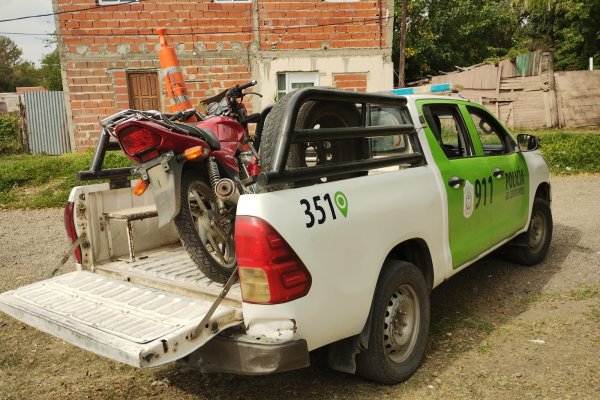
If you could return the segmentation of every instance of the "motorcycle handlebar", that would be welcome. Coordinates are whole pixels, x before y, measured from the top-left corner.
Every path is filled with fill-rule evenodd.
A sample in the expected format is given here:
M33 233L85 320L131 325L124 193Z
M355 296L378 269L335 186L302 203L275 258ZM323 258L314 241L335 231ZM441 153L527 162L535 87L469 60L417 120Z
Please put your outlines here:
M237 86L239 87L237 88L241 91L248 88L256 85L257 83L256 79L251 81L245 84Z

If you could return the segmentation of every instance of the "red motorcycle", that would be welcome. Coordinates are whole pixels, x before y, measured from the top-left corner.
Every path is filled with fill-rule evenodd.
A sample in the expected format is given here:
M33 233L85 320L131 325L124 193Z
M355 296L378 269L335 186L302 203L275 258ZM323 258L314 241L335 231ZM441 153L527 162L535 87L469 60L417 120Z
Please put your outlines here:
M245 95L258 93L242 91L255 85L255 80L242 85L237 85L203 102L208 104L205 117L193 109L173 114L166 114L155 111L124 110L99 122L104 127L103 136L114 136L127 157L137 165L132 174L140 179L133 192L140 196L149 186L154 196L158 213L159 226L163 226L173 220L185 249L204 274L214 281L225 282L237 266L234 244L234 224L237 200L241 194L254 192L256 177L260 172L258 154L248 130L248 124L261 121L261 113L248 116L243 101ZM181 122L190 120L199 121L191 123Z

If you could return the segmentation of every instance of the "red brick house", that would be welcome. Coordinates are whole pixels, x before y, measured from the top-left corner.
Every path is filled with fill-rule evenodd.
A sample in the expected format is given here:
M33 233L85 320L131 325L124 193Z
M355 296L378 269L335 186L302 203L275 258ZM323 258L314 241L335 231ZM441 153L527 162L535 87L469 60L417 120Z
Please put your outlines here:
M330 86L359 91L371 91L391 88L393 84L391 50L393 0L141 0L132 3L127 0L53 0L57 29L62 66L63 84L71 126L72 146L76 151L94 146L99 134L98 121L120 109L131 108L168 110L156 51L159 46L155 28L165 26L170 45L176 48L194 104L236 83L256 79L259 83L255 89L265 96L261 99L255 96L252 105L255 110L259 110L290 90L311 85Z

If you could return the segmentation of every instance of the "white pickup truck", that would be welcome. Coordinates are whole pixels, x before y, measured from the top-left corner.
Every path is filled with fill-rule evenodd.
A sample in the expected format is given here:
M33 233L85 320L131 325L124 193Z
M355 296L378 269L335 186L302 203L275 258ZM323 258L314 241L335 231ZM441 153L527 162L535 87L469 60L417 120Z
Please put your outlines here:
M309 87L290 94L271 109L262 129L262 170L255 194L241 195L237 208L235 235L239 282L231 279L225 287L203 277L182 247L172 224L159 230L152 195L133 196L130 181L74 187L65 210L65 226L75 248L76 271L0 294L0 311L82 348L134 367L153 367L180 359L205 372L266 374L309 366L309 351L328 345L330 367L390 385L408 379L420 364L425 350L429 325L429 294L433 288L490 252L506 244L505 255L528 266L544 259L552 236L550 175L546 162L536 150L540 142L531 135L518 135L516 142L506 128L481 105L456 97L397 93L361 94Z

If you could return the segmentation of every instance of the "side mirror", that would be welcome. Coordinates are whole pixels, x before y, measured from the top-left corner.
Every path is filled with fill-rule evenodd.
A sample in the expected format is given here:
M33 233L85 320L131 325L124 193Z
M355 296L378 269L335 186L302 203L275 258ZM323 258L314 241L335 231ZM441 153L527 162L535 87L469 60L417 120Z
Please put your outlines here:
M517 134L517 141L520 151L533 151L538 149L540 145L540 142L539 138L533 135L525 134Z

